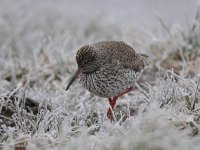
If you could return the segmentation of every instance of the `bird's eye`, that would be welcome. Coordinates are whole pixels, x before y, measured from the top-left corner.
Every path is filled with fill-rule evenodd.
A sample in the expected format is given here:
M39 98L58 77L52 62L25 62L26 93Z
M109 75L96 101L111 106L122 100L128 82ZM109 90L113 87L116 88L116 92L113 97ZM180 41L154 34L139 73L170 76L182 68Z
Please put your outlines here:
M85 59L85 64L87 64L91 62L90 58L89 60L88 58L86 61Z

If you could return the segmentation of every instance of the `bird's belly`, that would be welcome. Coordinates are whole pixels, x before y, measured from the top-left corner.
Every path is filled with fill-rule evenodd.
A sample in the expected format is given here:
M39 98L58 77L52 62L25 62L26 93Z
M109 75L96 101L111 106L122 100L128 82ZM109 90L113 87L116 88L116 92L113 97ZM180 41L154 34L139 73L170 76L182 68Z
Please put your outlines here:
M141 72L136 72L130 69L124 69L122 70L116 70L115 72L103 71L98 71L94 73L90 74L85 74L81 76L80 81L88 91L100 97L103 97L108 98L113 97L124 91L128 88L132 86L139 78L141 74Z

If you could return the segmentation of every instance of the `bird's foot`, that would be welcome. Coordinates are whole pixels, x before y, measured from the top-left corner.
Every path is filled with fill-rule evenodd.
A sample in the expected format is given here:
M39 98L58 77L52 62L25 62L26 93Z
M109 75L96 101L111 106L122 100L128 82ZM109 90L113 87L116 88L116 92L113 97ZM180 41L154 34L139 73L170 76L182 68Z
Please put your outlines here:
M121 96L122 96L127 93L128 93L133 90L135 89L132 87L129 88L127 88L124 92L120 93L116 96L112 98L109 98L109 102L110 106L107 112L107 115L111 122L113 121L113 111L112 111L116 104L117 99Z

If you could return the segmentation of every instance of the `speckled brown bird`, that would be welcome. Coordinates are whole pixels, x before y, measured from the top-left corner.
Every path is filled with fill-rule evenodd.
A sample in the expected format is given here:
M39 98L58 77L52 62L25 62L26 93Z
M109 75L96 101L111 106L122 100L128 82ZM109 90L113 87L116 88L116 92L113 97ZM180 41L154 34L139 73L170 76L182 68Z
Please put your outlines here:
M76 72L69 82L67 86L66 90L68 90L74 80L80 77L80 81L86 89L95 95L101 97L108 98L111 107L108 111L108 116L112 122L113 118L112 111L116 103L116 100L121 96L131 91L135 82L139 79L141 75L143 70L148 64L146 60L147 56L143 54L136 53L132 47L121 41L104 41L96 43L90 45L86 45L79 49L76 56L76 60L78 65L78 68Z

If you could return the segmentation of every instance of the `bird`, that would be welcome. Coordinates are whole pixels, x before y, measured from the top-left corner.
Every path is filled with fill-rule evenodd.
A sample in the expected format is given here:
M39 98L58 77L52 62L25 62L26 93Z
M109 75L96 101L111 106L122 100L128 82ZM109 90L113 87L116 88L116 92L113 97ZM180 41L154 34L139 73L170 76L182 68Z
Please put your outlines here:
M76 60L78 67L75 73L71 78L66 88L67 91L69 88L77 78L89 92L97 96L104 98L108 98L110 106L107 112L107 115L111 122L113 121L113 116L112 111L114 108L119 97L123 96L123 95L132 91L134 85L139 79L143 71L149 64L147 60L148 55L138 53L129 45L122 41L102 41L95 43L86 45L82 47L77 51L76 56Z

